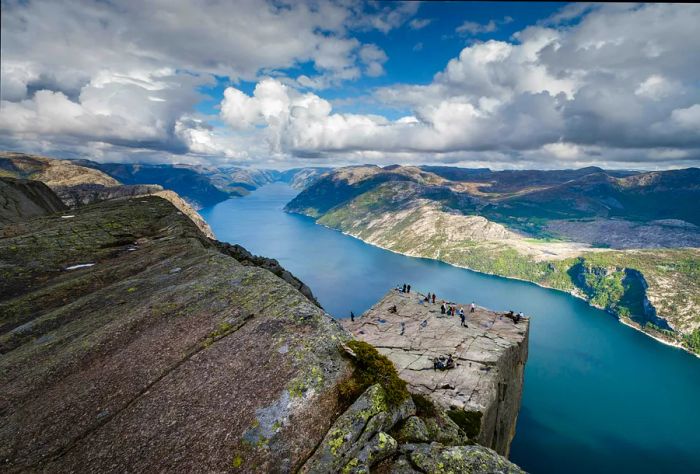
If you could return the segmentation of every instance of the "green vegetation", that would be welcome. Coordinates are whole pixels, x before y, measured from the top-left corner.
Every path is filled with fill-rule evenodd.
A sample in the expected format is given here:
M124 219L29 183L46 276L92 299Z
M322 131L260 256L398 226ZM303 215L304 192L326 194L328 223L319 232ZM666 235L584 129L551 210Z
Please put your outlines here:
M700 354L700 327L689 334L684 336L683 342L685 346L692 351L696 353Z
M348 347L355 353L356 357L352 359L355 367L352 377L339 385L339 395L342 401L347 402L352 401L371 385L378 384L383 388L386 394L386 402L391 406L396 406L406 399L409 395L405 382L399 377L393 364L388 358L380 354L372 345L362 341L352 340L347 343Z
M448 416L459 426L470 439L473 439L477 437L481 428L482 413L477 411L469 411L457 409L447 411Z
M437 410L433 402L427 397L423 395L419 394L411 394L412 399L416 407L416 415L422 418L429 417L435 417L437 414Z

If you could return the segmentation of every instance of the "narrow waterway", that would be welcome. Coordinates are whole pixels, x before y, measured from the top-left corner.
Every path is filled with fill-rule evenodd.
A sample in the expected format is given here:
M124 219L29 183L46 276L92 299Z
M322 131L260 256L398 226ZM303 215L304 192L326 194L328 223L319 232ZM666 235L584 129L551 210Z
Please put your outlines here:
M283 213L283 207L297 192L284 184L276 183L266 186L246 197L228 200L201 212L220 240L241 244L254 253L274 258L310 286L324 308L335 317L347 317L352 310L358 315L367 309L390 288L406 282L418 290L435 292L438 296L466 303L471 302L497 310L523 311L531 317L530 355L526 368L522 407L510 458L531 473L623 473L700 472L700 359L654 340L617 322L614 318L565 293L544 289L528 283L476 273L431 260L407 257L377 248L314 223L311 218Z

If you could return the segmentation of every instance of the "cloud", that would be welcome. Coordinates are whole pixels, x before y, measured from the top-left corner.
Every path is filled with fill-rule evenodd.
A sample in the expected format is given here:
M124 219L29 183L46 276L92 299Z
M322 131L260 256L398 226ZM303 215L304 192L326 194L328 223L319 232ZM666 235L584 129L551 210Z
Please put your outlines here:
M427 18L415 18L409 22L409 27L414 30L419 30L424 28L430 24L434 20Z
M391 83L391 76L381 79L386 86L362 94L363 108L388 114L341 113L353 95L337 94L349 81L384 75L388 58L381 38L396 28L421 26L417 3L363 3L355 1L260 2L249 0L236 1L234 12L228 2L171 0L107 2L94 0L39 2L3 1L0 121L0 146L109 160L233 161L258 164L323 162L491 163L494 167L601 165L613 167L676 166L700 163L700 40L700 9L694 6L653 4L568 5L551 17L515 33L508 41L474 41L448 62L427 84ZM197 111L206 90L221 84L227 85L216 116ZM512 20L507 17L482 24L465 22L461 32L474 35L492 31ZM339 111L323 96L334 97L334 104L347 103ZM256 84L252 94L243 80ZM405 48L421 49L423 42Z
M337 113L321 96L301 93L270 78L260 83L251 97L232 88L222 106L222 117L233 126L260 127L275 153L351 161L375 160L387 162L398 161L477 162L479 155L512 166L536 162L547 167L597 163L612 167L669 164L697 164L700 158L700 92L697 87L700 77L698 49L680 46L700 39L696 26L700 18L700 10L668 5L597 7L577 24L563 29L534 26L517 33L513 42L491 40L466 46L428 85L396 85L378 89L373 97L384 106L411 111L406 116L393 121L381 116ZM267 88L275 89L279 107L270 107ZM254 120L245 118L253 112Z
M496 31L497 26L494 20L490 20L487 24L481 24L476 22L468 21L463 22L460 26L456 28L456 32L462 34L468 34L475 35L483 33L487 33Z
M512 22L514 18L507 16L500 20L491 20L488 22L483 24L471 21L464 21L461 25L456 28L456 32L461 35L471 35L473 36L485 33L489 33L497 31L500 25L504 25Z
M211 141L222 140L223 133L210 134L199 127L183 129L196 114L194 108L203 98L200 88L213 85L216 77L235 82L241 80L256 81L262 74L280 74L281 70L309 65L315 73L298 77L297 84L309 88L324 88L363 77L384 75L385 52L375 44L363 44L352 35L355 30L388 32L409 20L419 6L410 4L383 5L331 1L285 2L242 0L236 2L173 0L103 2L96 0L33 2L10 0L2 3L2 64L0 82L0 145L42 148L51 140L63 147L84 149L79 144L91 143L100 150L109 145L133 149L148 148L173 153L216 151L221 147L202 145L205 135ZM225 150L225 156L238 154L241 150Z

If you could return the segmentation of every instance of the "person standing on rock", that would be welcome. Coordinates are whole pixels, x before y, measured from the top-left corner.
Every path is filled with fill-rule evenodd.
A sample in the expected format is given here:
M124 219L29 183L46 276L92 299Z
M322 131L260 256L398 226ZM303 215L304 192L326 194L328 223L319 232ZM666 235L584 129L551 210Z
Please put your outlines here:
M436 297L434 293L432 295L432 304L435 304L435 301Z
M444 315L446 314L446 308L444 302L441 305L441 314Z
M475 311L475 307L476 307L474 302L472 302L471 305L470 309L470 313L474 313Z
M465 314L462 307L461 307L460 312L461 326L469 328L468 327L468 325L466 323L466 319Z
M411 289L411 285L409 283L407 286L407 293L410 293Z
M405 282L403 285L402 292L405 293L406 293L407 286Z
M354 312L351 311L350 316L351 321L354 322L355 318Z

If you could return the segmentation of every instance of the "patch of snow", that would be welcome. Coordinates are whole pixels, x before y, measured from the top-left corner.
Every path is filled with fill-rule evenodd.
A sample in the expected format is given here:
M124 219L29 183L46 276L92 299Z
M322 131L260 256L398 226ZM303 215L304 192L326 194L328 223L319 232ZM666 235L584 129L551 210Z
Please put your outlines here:
M70 266L65 268L65 270L72 270L82 268L91 267L95 265L95 263L88 263L84 264L79 264Z

